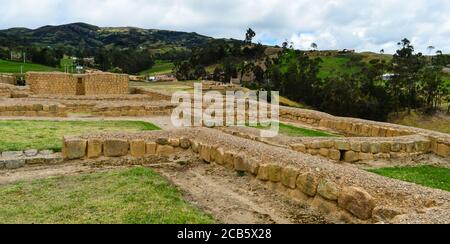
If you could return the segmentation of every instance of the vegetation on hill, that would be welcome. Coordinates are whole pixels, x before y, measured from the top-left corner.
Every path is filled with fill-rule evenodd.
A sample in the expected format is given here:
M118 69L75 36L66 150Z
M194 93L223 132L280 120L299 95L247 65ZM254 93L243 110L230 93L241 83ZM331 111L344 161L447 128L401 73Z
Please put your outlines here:
M0 30L0 59L9 59L12 54L18 54L21 59L24 53L28 61L53 67L57 66L64 55L81 58L95 57L96 67L106 71L111 71L131 73L138 73L152 66L155 59L173 60L179 58L183 59L188 56L192 48L206 44L211 38L194 33L159 30L150 30L130 27L110 28L104 28L82 23L76 23L58 26L46 26L33 30L22 28L16 28L4 30Z
M152 68L149 69L144 71L140 72L141 75L152 75L152 76L164 74L168 74L172 73L175 66L173 62L161 60L157 60Z
M204 213L183 199L181 193L165 179L157 174L153 170L141 167L130 169L125 169L108 172L73 176L65 176L27 182L22 182L0 186L0 222L13 224L22 223L51 224L64 223L78 224L76 223L91 224L105 223L114 224L211 224L215 222L212 217Z
M0 73L21 73L21 72L25 73L29 71L55 71L58 69L51 67L38 64L30 63L17 62L4 60L0 60Z

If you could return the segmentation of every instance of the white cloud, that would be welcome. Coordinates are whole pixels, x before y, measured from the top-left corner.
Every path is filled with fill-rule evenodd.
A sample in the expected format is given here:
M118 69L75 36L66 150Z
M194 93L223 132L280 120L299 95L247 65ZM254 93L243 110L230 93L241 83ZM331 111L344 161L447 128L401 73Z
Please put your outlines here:
M74 0L70 1L56 0L0 0L3 12L0 16L0 28L23 26L33 28L49 24L59 24L75 22L85 22L102 26L136 26L140 27L188 31L192 31L216 37L229 37L243 39L245 28L253 27L259 35L255 39L272 44L278 44L289 38L300 48L309 48L311 42L316 42L321 49L345 48L377 51L383 48L389 52L393 52L399 40L406 37L413 41L417 50L426 52L426 46L433 45L445 52L450 53L450 2L446 0L369 0L365 1L355 0L249 0L245 1L233 0L105 0Z

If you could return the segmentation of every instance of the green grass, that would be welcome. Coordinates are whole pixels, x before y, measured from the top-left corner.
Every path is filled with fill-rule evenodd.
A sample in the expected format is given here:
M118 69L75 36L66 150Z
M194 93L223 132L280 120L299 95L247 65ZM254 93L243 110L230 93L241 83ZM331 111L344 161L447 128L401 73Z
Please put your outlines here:
M279 128L279 133L282 135L294 137L335 137L337 136L326 132L315 130L298 127L282 123L280 123ZM253 128L263 129L266 129L266 127L259 125Z
M0 138L0 151L16 151L28 149L36 149L41 150L50 149L56 151L61 151L62 147L62 140L63 136L76 135L80 135L90 133L115 132L133 132L153 130L158 130L158 127L150 123L138 121L0 121L0 131L2 136Z
M29 182L22 182L0 186L0 223L76 223L139 224L210 224L215 222L212 217L204 213L184 200L180 192L163 178L150 169L139 167L130 169L76 176L67 176Z
M446 168L442 168L431 166L420 166L418 167L401 167L391 168L373 169L369 171L380 175L404 181L418 184L423 186L445 190L450 192L450 169Z
M28 63L17 62L2 60L0 60L0 73L20 73L21 71L21 66L23 66L23 73L30 71L57 71L57 69L55 68L42 65L38 64Z
M355 73L360 69L356 67L350 67L352 68L347 67L347 63L350 61L350 57L344 56L342 57L322 57L320 58L324 61L320 65L321 68L318 76L321 78L325 78L339 74L350 74L348 75Z
M150 69L143 71L139 74L143 75L155 75L168 74L172 73L173 69L175 66L172 62L157 60L159 61L156 61L154 66Z

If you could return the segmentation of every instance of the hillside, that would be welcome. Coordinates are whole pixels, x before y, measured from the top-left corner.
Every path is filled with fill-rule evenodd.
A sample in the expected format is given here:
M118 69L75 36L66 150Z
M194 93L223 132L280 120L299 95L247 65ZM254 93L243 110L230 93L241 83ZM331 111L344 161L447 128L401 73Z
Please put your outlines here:
M139 47L159 50L163 50L169 48L192 48L196 46L204 44L212 38L193 33L151 29L145 29L130 27L100 27L83 23L74 23L65 25L53 26L46 26L36 29L16 28L0 30L0 47L14 47L34 45L43 47L68 46L75 48L82 46L88 49L96 49L102 47L135 48Z
M29 63L15 62L3 60L0 60L0 73L19 73L21 72L25 73L29 71L54 71L57 69L55 68L54 68L38 64Z

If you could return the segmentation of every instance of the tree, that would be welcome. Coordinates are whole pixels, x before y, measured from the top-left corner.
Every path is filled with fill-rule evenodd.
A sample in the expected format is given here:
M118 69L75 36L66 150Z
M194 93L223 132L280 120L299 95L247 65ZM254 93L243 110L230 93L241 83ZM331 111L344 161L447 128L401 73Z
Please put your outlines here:
M418 106L417 92L419 76L419 72L424 64L424 58L421 53L415 54L414 52L414 48L409 40L405 38L400 42L398 44L400 48L394 55L392 61L392 70L394 75L388 84L394 101L394 105L396 112L401 107L406 107L410 113L411 108L414 108Z
M318 45L316 43L313 43L312 42L311 47L315 52L318 48Z
M249 28L246 33L245 43L250 44L251 44L253 39L256 35L255 31L254 31L250 28Z
M421 76L422 84L422 93L426 98L427 107L428 111L432 112L436 111L437 107L440 102L440 90L444 84L442 77L442 68L438 66L428 66L422 70Z
M430 46L427 47L428 53L431 54L432 52L435 48L435 47L430 45Z
M380 54L384 54L385 52L384 48L383 50L382 48L380 51Z

